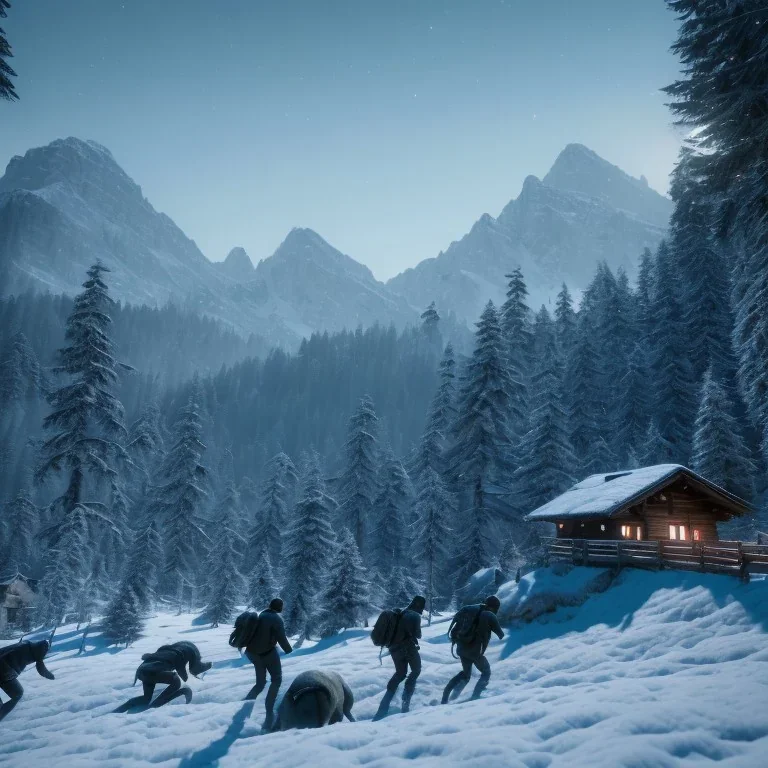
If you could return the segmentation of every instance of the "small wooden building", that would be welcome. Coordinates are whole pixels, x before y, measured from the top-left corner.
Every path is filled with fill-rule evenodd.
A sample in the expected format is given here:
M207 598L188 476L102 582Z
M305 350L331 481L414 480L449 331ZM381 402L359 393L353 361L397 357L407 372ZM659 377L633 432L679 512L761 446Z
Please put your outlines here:
M30 579L18 573L0 575L0 635L12 629L26 629L31 619L30 615L37 598L36 592L37 580Z
M746 502L714 484L684 466L665 464L618 472L590 476L559 496L527 515L526 520L534 522L544 521L555 523L558 538L570 539L654 541L719 541L717 524L748 512L749 506Z

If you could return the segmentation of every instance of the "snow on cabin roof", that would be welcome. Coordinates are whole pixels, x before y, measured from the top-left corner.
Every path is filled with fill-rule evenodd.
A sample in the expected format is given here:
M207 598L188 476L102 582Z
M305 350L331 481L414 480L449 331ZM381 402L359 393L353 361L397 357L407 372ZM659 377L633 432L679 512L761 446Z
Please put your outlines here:
M525 519L529 521L553 521L570 518L608 517L659 490L678 474L683 473L728 502L729 507L749 508L747 503L685 467L677 464L662 464L648 467L589 476L559 496L528 514Z

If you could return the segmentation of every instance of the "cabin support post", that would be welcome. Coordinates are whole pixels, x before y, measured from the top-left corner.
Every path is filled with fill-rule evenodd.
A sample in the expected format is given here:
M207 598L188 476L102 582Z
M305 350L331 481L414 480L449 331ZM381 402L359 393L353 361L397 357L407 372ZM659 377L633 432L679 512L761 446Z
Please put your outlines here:
M664 568L663 559L663 552L662 547L663 545L661 540L657 540L657 561L659 571Z

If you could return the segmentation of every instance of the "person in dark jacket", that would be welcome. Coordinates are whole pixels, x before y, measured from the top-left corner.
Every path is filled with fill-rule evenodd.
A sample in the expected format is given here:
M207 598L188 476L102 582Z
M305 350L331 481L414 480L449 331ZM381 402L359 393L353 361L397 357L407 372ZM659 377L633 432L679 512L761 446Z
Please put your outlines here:
M293 650L286 636L283 620L280 614L283 609L283 601L278 597L270 602L269 608L261 612L254 636L246 647L245 655L255 667L256 683L247 695L245 700L255 700L266 686L266 673L270 674L270 683L265 702L266 716L264 730L271 730L274 718L274 706L282 681L282 667L280 657L276 647L278 643L287 655Z
M36 642L24 641L0 649L0 688L10 699L4 703L0 702L0 720L4 719L15 707L23 696L23 688L18 680L19 675L23 672L27 665L34 663L38 674L53 681L54 675L45 667L44 659L50 647L50 643L46 640Z
M386 690L374 719L379 720L388 714L390 704L400 684L405 681L402 699L402 712L408 712L417 681L421 671L421 661L418 641L421 637L421 618L426 602L424 596L415 596L409 605L400 615L393 641L388 648L395 667L395 672L388 682Z
M473 665L480 671L480 678L476 684L471 699L477 699L488 685L491 674L490 665L485 655L490 639L491 633L496 634L499 639L503 639L504 633L500 626L496 615L500 606L500 600L493 595L486 598L483 604L476 606L478 612L476 629L473 640L468 643L457 642L457 650L462 666L462 670L450 680L443 692L442 703L447 703L450 697L457 698L470 680Z
M192 691L187 685L182 687L181 681L188 681L187 664L191 674L197 677L211 668L212 662L202 662L199 650L195 644L187 641L181 641L173 644L162 646L154 653L142 655L142 662L137 670L134 682L141 681L143 686L143 695L132 698L113 711L119 713L163 706L179 696L185 696L186 702L191 703ZM152 695L157 684L164 684L168 686L152 703Z

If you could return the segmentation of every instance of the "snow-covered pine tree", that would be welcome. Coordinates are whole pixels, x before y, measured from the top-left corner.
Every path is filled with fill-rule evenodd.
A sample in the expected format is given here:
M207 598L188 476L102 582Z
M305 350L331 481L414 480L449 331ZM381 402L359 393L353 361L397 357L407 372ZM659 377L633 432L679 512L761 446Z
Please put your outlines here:
M377 418L372 399L367 394L361 400L349 423L348 436L345 446L346 462L340 481L338 491L340 519L343 525L352 531L360 552L367 552L367 537L371 529L373 504L378 492L377 469L378 471Z
M140 474L138 491L144 492L156 466L162 463L165 451L164 440L162 431L160 410L157 402L151 401L145 406L140 415L130 426L126 448L135 468Z
M249 534L248 552L253 553L262 550L265 545L272 563L281 563L281 544L288 520L288 512L293 504L298 480L298 475L294 463L285 453L280 452L269 461L264 470L264 480L260 489L259 506L254 525Z
M415 578L410 569L400 566L391 568L385 580L385 593L388 606L404 608L410 603L414 596L423 594L423 585Z
M439 349L442 342L440 330L440 316L433 301L421 315L421 329L425 337L430 344L435 346Z
M206 564L208 601L203 615L215 628L222 622L228 622L232 619L238 604L245 591L246 584L238 566L242 558L242 549L245 541L236 528L240 518L238 493L232 481L226 488L217 510L212 544Z
M597 352L594 341L595 329L587 315L580 318L575 342L567 359L563 386L567 415L568 438L573 450L577 463L572 469L578 477L584 477L597 471L609 471L615 467L595 468L606 456L597 456L596 448L607 431L607 421L601 398L602 380L597 363ZM554 381L554 376L548 374L540 380L548 386Z
M263 547L261 554L254 559L254 564L248 580L248 605L259 611L264 610L279 593L279 585L275 577L268 551Z
M733 272L734 346L739 358L739 378L742 395L755 425L768 435L768 354L768 314L765 309L768 292L768 187L765 170L768 159L768 124L764 118L765 96L763 85L768 65L768 48L765 44L765 6L757 0L740 3L697 2L693 0L667 0L682 21L673 50L683 62L683 78L664 89L673 99L672 108L683 125L695 127L697 144L704 149L701 170L707 191L718 200L718 235L724 239L735 263Z
M411 555L416 571L421 575L425 588L425 595L427 602L428 619L430 623L436 604L441 605L450 591L447 572L450 553L451 528L450 521L454 513L454 502L440 474L433 467L428 467L422 475L416 505L416 519L411 540Z
M87 565L91 561L93 554L89 547L89 533L85 510L82 505L78 505L66 515L58 528L56 542L46 553L46 562L44 575L39 586L40 599L37 606L38 623L49 626L58 626L64 619L68 611L74 608L74 603L80 589Z
M204 545L209 539L203 530L204 522L202 515L208 494L204 487L208 481L208 471L201 461L206 447L201 440L202 428L199 415L199 386L194 384L186 405L180 410L173 429L173 443L154 482L148 507L148 518L160 521L165 542L165 553L163 573L163 588L167 595L175 594L180 611L185 585L194 583L198 561Z
M623 466L628 466L630 453L636 453L646 438L650 416L651 402L648 391L648 365L644 347L640 343L636 343L628 359L626 372L618 383L619 393L619 406L614 423L616 439L615 444L621 448L617 453L618 463Z
M11 78L16 76L15 72L5 60L13 56L10 45L2 28L0 28L0 100L12 101L18 99L18 96ZM0 18L5 18L7 15L7 9L11 7L9 0L0 0Z
M652 413L664 442L672 446L671 461L675 463L686 464L689 458L693 423L695 414L695 399L693 375L688 349L685 344L685 332L678 288L679 282L677 268L673 255L666 243L662 242L657 252L655 285L650 338L652 376L655 387Z
M477 570L490 564L496 550L495 539L499 515L494 496L488 495L492 485L508 487L513 468L509 459L513 448L508 423L510 382L502 346L501 331L494 303L489 302L477 324L475 351L464 373L457 409L457 417L452 429L453 444L446 454L449 479L460 494L461 509L456 520L457 537L456 570L459 585Z
M670 191L675 207L670 224L670 249L674 252L675 262L679 266L683 293L683 327L695 381L700 381L708 367L713 367L715 376L726 383L734 384L736 367L731 338L733 322L729 299L730 284L728 270L722 256L722 246L716 243L712 234L713 207L702 180L702 170L707 158L695 155L690 147L684 147L672 175Z
M520 266L504 277L508 280L507 297L499 313L499 320L502 338L502 353L506 356L507 374L509 382L508 425L513 443L517 443L527 429L527 419L529 403L528 381L533 337L530 325L530 311L526 301L528 293Z
M40 510L32 501L28 492L20 491L15 498L6 503L0 529L3 545L0 554L1 571L5 573L18 573L29 575L35 560L34 551L34 540L40 525Z
M98 555L103 563L105 573L113 586L124 566L127 548L129 541L129 520L132 504L123 487L121 477L116 474L110 478L110 500L109 504L111 525L102 540Z
M556 302L555 315L555 326L560 352L563 354L570 349L573 343L577 326L577 321L576 314L573 308L573 300L566 284L563 282L561 290L558 294Z
M68 519L78 512L85 524L85 541L78 545L78 556L93 554L96 535L113 525L101 502L84 499L84 494L95 491L100 481L115 478L117 462L129 461L122 444L127 433L123 421L123 407L114 393L118 380L114 346L109 335L111 319L107 311L114 305L102 276L107 269L98 262L88 270L83 292L76 297L66 324L65 338L69 344L59 352L60 364L54 371L68 375L69 381L53 389L48 398L53 411L43 420L44 429L54 433L41 446L42 459L36 474L39 483L63 471L69 472L66 490L50 505L56 520L48 535L53 552L52 559L69 562L69 556L62 552L62 537L79 541L80 523ZM53 611L62 614L69 607L58 602L63 596L72 597L71 591L54 586L56 598L43 597L43 604L50 603ZM44 577L40 590L52 587L50 580ZM87 567L87 563L80 561L79 568Z
M335 556L331 562L324 589L320 593L318 602L322 607L318 619L319 632L323 636L333 635L342 630L361 625L366 621L370 609L369 584L359 551L352 535L348 529L342 529Z
M288 633L308 637L314 630L318 606L316 601L336 552L335 536L330 522L335 503L327 493L321 474L317 455L313 452L306 460L301 479L301 491L283 542L285 621Z
M136 597L138 607L144 613L150 609L155 596L155 592L163 563L163 545L156 521L149 521L134 536L125 570L120 585L127 585Z
M537 393L536 406L531 416L531 429L524 437L519 448L520 464L514 475L513 483L516 493L516 504L520 518L564 491L574 482L577 470L577 462L569 437L567 425L568 417L561 401L562 377L557 354L552 349L538 360L538 366L533 378L533 385ZM521 523L509 532L521 554L527 555L524 549L531 541L528 535L528 524Z
M650 466L658 464L671 463L675 463L675 456L676 448L663 437L655 420L652 419L647 429L645 437L635 454L639 466Z
M121 581L117 591L107 607L103 624L103 631L105 636L115 643L123 643L127 646L136 641L140 636L144 626L144 618L135 595L126 581Z
M388 446L383 452L383 460L379 481L380 491L373 505L373 517L376 527L372 534L371 565L380 573L384 573L394 565L404 566L410 563L408 540L408 522L409 506L413 491L409 478L400 460L396 458Z
M747 500L751 500L754 493L754 481L757 469L749 454L749 450L742 436L740 427L733 414L733 404L724 385L716 379L711 368L704 375L698 412L695 424L691 467L707 479Z
M439 385L431 404L424 431L409 472L413 479L414 485L418 487L425 472L430 468L441 474L445 471L443 456L449 428L455 419L455 362L453 346L449 343L446 347L439 369Z

